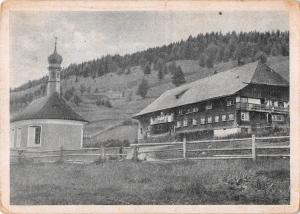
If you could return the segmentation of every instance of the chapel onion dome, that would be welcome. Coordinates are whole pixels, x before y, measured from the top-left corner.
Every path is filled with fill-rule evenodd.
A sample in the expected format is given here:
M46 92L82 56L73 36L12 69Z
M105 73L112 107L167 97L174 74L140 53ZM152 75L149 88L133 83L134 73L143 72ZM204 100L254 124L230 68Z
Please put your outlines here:
M53 53L48 57L48 60L49 64L61 64L63 60L62 56L57 53L56 49L56 45L55 43L55 48Z

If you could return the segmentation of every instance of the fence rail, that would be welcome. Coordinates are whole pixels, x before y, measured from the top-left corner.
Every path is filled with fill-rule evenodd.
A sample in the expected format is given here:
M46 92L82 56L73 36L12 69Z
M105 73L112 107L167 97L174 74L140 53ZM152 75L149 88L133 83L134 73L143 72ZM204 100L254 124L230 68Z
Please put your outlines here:
M253 134L251 138L227 139L205 140L188 141L185 139L181 142L149 143L131 144L131 147L112 147L92 148L70 149L61 148L57 150L45 150L41 151L24 149L11 149L11 158L19 162L26 160L35 160L40 161L52 159L56 161L61 161L72 162L73 159L76 158L83 162L87 162L104 161L108 159L112 159L116 160L125 159L155 161L163 162L168 161L191 160L233 159L251 159L254 161L258 158L263 157L267 158L282 157L289 157L290 143L288 136L257 137Z
M41 151L29 149L11 149L10 157L15 158L17 162L23 162L27 160L34 160L49 159L54 158L56 159L48 162L54 162L61 161L72 162L72 160L68 160L68 158L72 158L77 157L81 158L83 162L93 162L99 160L104 161L113 157L118 157L122 159L128 155L127 152L131 147L122 147L122 152L120 152L120 147L113 147L91 148L69 149L65 149L61 146L59 150L45 150ZM86 157L95 157L97 158L90 161L83 160ZM111 152L115 149L115 153ZM96 153L90 153L94 151ZM77 160L73 162L78 162Z
M257 157L289 157L289 151L290 147L289 142L289 136L255 137L253 134L251 138L227 139L205 140L188 141L184 138L182 142L165 143L137 144L132 144L134 160L140 160L142 155L154 154L173 151L180 152L177 157L169 158L151 158L152 161L188 160L186 159L195 160L226 159L251 159L255 161ZM217 148L210 148L214 145ZM229 145L224 144L229 142ZM233 146L234 143L238 145ZM208 153L214 153L212 154L206 154ZM165 148L170 147L172 148Z

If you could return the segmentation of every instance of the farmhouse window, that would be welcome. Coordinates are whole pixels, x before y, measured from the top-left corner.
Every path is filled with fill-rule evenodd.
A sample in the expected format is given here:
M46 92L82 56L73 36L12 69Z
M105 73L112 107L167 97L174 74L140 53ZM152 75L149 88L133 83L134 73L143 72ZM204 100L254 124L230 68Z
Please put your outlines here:
M183 124L184 127L188 126L188 120L186 119L184 119Z
M41 127L39 126L30 126L28 132L28 145L32 147L36 146L40 146L41 142Z
M186 114L192 113L193 110L190 108L188 108L186 112Z
M235 104L234 100L232 99L228 99L227 102L227 106L231 106Z
M193 119L192 122L193 125L197 125L197 120L195 119Z
M241 112L241 120L244 121L249 121L250 120L249 117L249 112Z
M200 121L201 124L205 124L205 118L201 118Z
M222 121L226 121L226 115L222 115Z
M194 107L193 110L193 112L198 112L199 111L198 107Z
M272 121L284 121L284 116L282 115L272 115Z
M229 114L228 119L230 120L234 120L234 115L233 114Z
M248 102L248 98L242 97L240 99L241 104L242 103L247 103Z
M207 123L212 123L212 117L210 116L208 117L207 118Z
M205 107L206 110L212 109L212 103L207 103Z
M215 116L215 123L219 122L219 116Z
M177 127L181 127L181 121L177 121Z
M284 103L280 101L278 103L278 107L284 107Z
M252 98L248 98L248 103L260 105L261 104L261 100L259 99Z

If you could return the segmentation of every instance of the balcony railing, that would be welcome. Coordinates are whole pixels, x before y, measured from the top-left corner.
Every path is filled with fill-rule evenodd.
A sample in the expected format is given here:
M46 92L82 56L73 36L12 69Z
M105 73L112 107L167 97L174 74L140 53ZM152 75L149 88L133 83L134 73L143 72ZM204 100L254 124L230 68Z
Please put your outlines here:
M155 118L151 118L150 121L150 125L160 124L162 123L166 123L173 122L174 120L174 114L169 114L171 115L167 115L159 116Z
M236 103L237 110L238 109L240 109L250 111L268 112L283 113L287 113L289 112L289 108L287 107L282 107L268 106L263 104L259 104L243 103Z

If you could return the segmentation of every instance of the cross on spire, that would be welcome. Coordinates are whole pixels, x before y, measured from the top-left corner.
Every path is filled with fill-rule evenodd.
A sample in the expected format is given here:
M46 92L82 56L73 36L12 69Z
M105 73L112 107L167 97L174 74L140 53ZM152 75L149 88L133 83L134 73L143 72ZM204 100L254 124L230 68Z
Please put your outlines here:
M57 42L57 36L53 37L55 38L55 47L54 52L56 52Z

